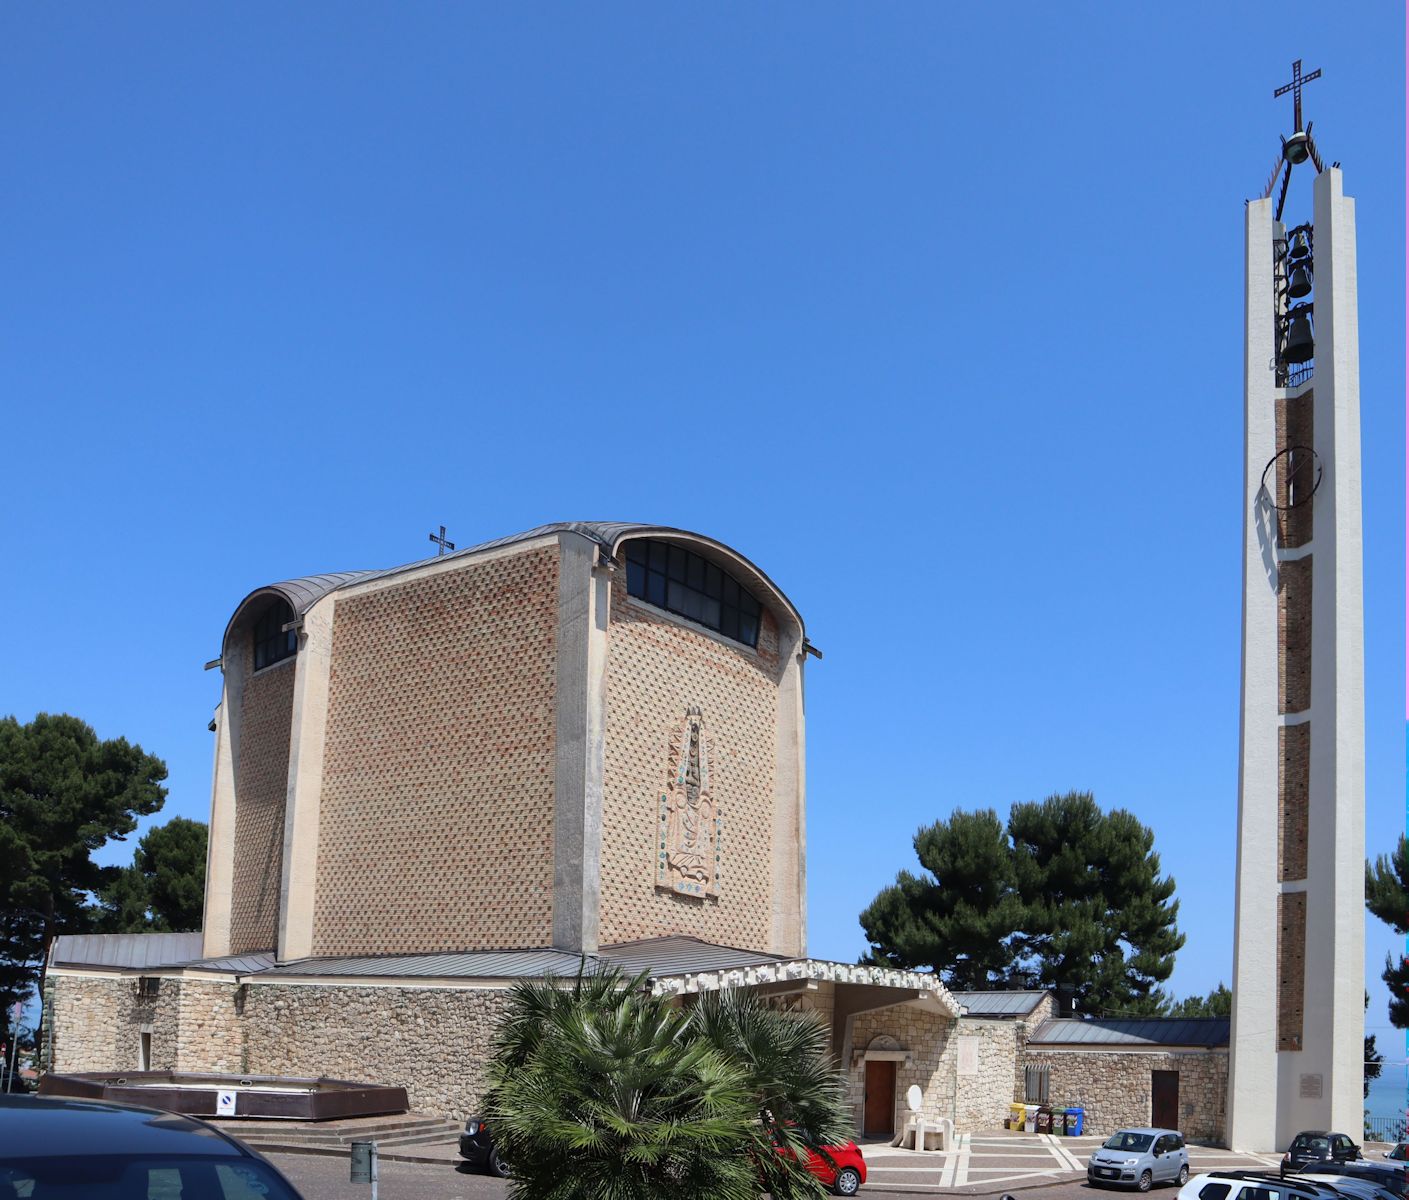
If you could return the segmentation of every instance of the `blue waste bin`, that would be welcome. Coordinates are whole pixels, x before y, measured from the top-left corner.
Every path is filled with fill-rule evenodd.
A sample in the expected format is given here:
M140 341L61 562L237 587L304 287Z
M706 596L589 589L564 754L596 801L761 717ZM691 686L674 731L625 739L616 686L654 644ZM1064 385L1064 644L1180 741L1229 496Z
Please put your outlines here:
M1084 1109L1080 1107L1070 1107L1065 1110L1065 1130L1068 1135L1078 1136L1082 1134L1084 1126Z

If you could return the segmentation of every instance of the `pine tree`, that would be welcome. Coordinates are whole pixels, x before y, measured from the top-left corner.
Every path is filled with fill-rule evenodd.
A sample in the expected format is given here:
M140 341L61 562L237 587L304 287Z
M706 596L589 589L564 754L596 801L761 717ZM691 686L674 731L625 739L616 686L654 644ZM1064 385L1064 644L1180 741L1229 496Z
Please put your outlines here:
M1381 855L1373 862L1366 865L1366 906L1370 912L1393 927L1401 935L1409 934L1409 840L1402 834L1392 855ZM1389 1017L1394 1027L1402 1029L1409 1028L1409 957L1401 956L1397 964L1388 956L1382 977L1390 991Z
M1221 982L1205 997L1191 996L1171 1006L1166 1014L1171 1017L1193 1018L1227 1017L1231 1015L1232 993L1226 985Z
M177 817L148 831L137 845L132 866L124 868L100 893L102 912L97 923L102 932L183 932L199 930L202 925L207 841L207 826L202 822Z
M1005 829L992 809L970 813L961 811L918 831L913 842L925 877L901 871L895 884L882 891L859 918L872 949L865 961L900 968L929 967L942 975L955 989L980 989L1005 984L1017 964L1010 937L1022 924L1024 910L1016 892L1011 850Z
M1152 832L1126 811L1103 812L1088 793L1071 793L1013 807L1005 830L994 811L959 812L919 831L914 844L926 876L902 872L860 916L871 947L867 961L902 967L930 967L951 987L962 990L999 986L1031 986L1056 990L1064 1010L1158 1013L1167 1003L1159 985L1168 978L1183 937L1177 930L1173 879L1161 875Z

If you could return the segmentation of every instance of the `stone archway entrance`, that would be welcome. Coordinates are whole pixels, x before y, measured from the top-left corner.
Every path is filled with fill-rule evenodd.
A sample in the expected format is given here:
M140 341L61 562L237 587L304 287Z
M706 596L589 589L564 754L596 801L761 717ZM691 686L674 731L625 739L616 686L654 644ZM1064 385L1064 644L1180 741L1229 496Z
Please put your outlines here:
M870 1138L891 1138L895 1133L896 1075L896 1061L890 1059L882 1060L868 1058L865 1062L863 1120L863 1136Z

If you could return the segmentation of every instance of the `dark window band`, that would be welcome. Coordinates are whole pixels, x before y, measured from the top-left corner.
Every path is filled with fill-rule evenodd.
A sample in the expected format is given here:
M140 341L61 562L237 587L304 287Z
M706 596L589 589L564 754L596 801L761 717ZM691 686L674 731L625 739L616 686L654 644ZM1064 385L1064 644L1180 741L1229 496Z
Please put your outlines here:
M626 545L628 593L653 605L683 616L751 647L756 647L761 611L760 603L731 576L715 564L680 546L654 540L633 540Z
M282 600L276 600L267 607L257 619L254 626L254 669L258 670L292 656L297 652L297 630L284 631L283 626L293 622L294 614L290 605Z

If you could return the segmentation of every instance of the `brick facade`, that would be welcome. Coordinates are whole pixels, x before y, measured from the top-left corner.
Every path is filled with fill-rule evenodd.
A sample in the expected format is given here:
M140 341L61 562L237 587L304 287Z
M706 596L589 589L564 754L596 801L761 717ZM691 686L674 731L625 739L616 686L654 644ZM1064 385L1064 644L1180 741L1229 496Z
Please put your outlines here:
M1277 604L1279 712L1283 714L1301 713L1310 708L1312 663L1311 658L1313 605L1312 580L1312 554L1280 563Z
M602 835L600 939L603 944L677 933L737 947L770 950L773 905L774 791L778 749L778 686L782 675L776 621L765 609L756 650L709 633L630 598L622 576L612 584L606 693ZM722 819L720 895L691 898L655 887L657 808L670 766L670 737L691 706L699 707L713 744L712 791Z
M1279 968L1277 984L1277 1045L1279 1051L1295 1051L1303 1049L1307 896L1305 892L1287 892L1278 897L1279 924L1277 950Z
M1277 459L1275 500L1278 507L1279 541L1284 548L1298 548L1312 539L1313 505L1298 495L1296 507L1286 507L1292 498L1289 494L1289 472L1294 465L1297 469L1297 483L1302 488L1309 488L1314 482L1314 463L1293 462L1290 456L1283 455ZM1277 445L1280 450L1294 447L1313 447L1314 395L1309 391L1300 397L1278 401L1276 405Z
M1307 876L1309 812L1310 722L1279 727L1279 771L1278 790L1280 810L1279 814L1278 877L1280 881L1304 880Z
M313 951L317 955L545 946L552 933L556 646L558 614L558 547L554 545L489 559L469 558L462 566L339 598L335 612L324 769L320 808Z
M234 868L231 913L231 953L273 949L277 940L285 823L295 659L289 658L248 677L240 701L241 714L235 758L236 791Z

